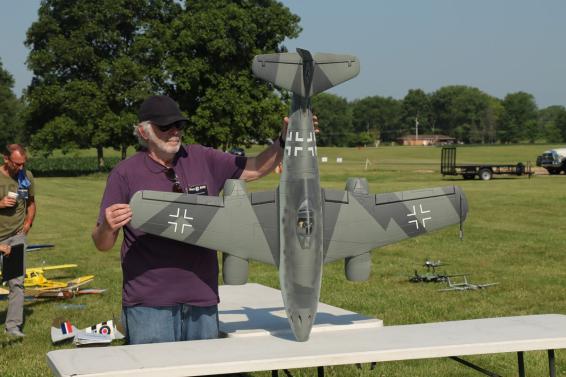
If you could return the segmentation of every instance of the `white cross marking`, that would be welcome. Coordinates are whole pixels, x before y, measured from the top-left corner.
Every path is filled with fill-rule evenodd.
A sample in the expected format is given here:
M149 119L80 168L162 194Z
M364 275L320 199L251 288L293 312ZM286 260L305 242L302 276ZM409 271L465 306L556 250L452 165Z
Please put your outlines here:
M423 210L422 205L423 204L419 204L421 214L428 213L432 212L430 211L432 210L426 210L428 211ZM423 228L426 228L425 221L427 220L431 220L431 217L427 217L422 219Z
M414 223L416 227L417 231L419 228L419 222L417 216L416 208L413 204L412 209L412 213L407 214L407 217L411 216L415 216L415 220L412 220L408 221L409 224ZM430 217L423 218L421 219L423 228L426 228L426 224L425 222L432 219L432 217L428 216ZM430 210L423 210L422 204L419 204L420 214L430 213L432 211Z
M192 224L188 223L183 223L181 232L183 235L185 227L185 226L189 226L187 227L191 228L193 227ZM190 220L190 221L194 220L194 218L187 215L187 209L185 209L184 212L184 217L186 220Z
M311 154L312 158L313 157L317 156L316 136L313 132L308 132L306 139L306 144L315 144L312 146L296 146L288 145L284 148L287 156L292 156L296 157L306 151ZM301 135L302 131L288 131L286 142L303 143L305 142L305 137ZM293 141L293 133L295 137Z
M184 221L181 227L181 234L185 233L184 232L185 227L193 228L192 224L185 222ZM177 225L178 227L179 223L177 219L176 221L171 221L167 223L174 226L174 231L176 234L177 230ZM187 209L184 209L184 212L183 219L191 221L195 218L188 216ZM178 219L180 214L180 208L177 208L177 210L176 214L169 214L169 217L177 218Z

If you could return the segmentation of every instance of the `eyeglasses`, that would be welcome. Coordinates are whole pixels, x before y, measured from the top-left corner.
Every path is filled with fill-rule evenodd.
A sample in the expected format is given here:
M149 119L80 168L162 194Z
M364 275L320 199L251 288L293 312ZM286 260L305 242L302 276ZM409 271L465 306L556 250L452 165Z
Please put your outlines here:
M173 168L168 168L164 170L165 175L169 181L170 180L173 184L172 191L178 193L183 193L184 191L180 182Z
M180 131L184 129L182 128L185 128L187 124L187 121L183 120L179 120L181 121L174 122L170 124L161 126L162 125L156 125L161 132L168 132L171 128L175 127L176 129Z
M8 159L12 165L13 165L17 168L21 168L21 167L25 166L26 162L25 160L23 163L18 163L14 161L10 158L8 158Z

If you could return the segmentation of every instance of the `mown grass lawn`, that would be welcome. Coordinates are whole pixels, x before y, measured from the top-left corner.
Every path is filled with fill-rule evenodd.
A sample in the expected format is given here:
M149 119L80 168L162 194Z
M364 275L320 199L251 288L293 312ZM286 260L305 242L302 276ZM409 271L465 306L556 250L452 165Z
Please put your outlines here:
M457 226L432 234L398 243L374 251L371 277L367 282L353 283L345 280L342 263L326 264L321 298L323 302L382 319L386 325L394 325L512 315L552 313L566 314L566 236L564 231L566 200L566 176L498 177L491 181L465 181L457 177L442 178L439 172L440 149L427 147L381 147L363 149L319 148L319 156L327 156L329 162L320 165L323 187L343 188L349 176L364 176L368 178L371 192L377 193L457 184L465 190L469 203L469 216L465 225L464 240L459 240ZM66 263L78 263L78 269L51 272L48 277L64 280L79 275L96 274L91 286L109 289L103 296L78 297L71 300L27 302L25 308L26 321L24 330L27 335L23 341L14 341L0 334L0 376L47 376L51 374L44 355L51 350L74 347L70 344L55 346L50 343L50 324L55 317L65 317L81 328L120 315L121 275L118 247L106 253L96 251L90 239L90 233L95 223L106 175L95 175L78 178L37 178L38 215L30 236L30 243L55 243L57 248L27 253L28 267ZM477 372L446 359L380 363L375 371L344 366L326 368L326 376L478 376ZM467 273L471 282L500 282L496 287L481 291L457 292L438 292L439 284L410 284L407 279L427 257L441 260L449 265L441 270L450 273ZM466 147L458 149L458 162L525 163L552 146L516 146ZM516 354L470 357L468 359L502 375L517 375ZM273 267L251 263L249 281L278 288L278 277ZM546 352L532 352L525 355L527 376L548 376ZM275 189L279 177L274 174L247 186L250 191ZM566 351L556 352L558 376L566 374ZM313 376L316 370L292 370L293 376ZM0 301L0 322L5 320L6 301ZM249 374L253 376L270 376L269 372ZM63 304L85 304L82 309ZM342 157L344 163L336 164L336 157Z

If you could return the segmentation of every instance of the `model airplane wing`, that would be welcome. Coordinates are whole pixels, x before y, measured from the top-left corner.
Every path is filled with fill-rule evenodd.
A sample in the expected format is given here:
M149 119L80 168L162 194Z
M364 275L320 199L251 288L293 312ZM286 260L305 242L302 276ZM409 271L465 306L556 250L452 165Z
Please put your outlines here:
M480 289L487 288L498 284L500 283L487 283L485 284L479 284L476 286Z
M72 296L78 291L80 287L93 281L95 275L85 275L66 282L47 281L47 283L42 286L27 288L25 290L26 296L37 297L35 298L58 297Z
M458 286L456 287L452 287L440 289L437 290L441 292L456 291L460 291L468 289L463 287Z
M51 339L54 344L69 339L74 339L76 345L99 344L109 344L112 340L125 338L122 332L118 329L119 325L116 325L114 320L110 320L79 330L67 320L58 318L53 321L51 328Z
M359 256L375 248L390 244L411 237L423 234L454 224L461 224L465 219L467 212L467 203L463 192L455 186L381 194L377 195L350 191L323 190L324 196L324 246L325 264L340 259Z
M31 245L27 245L26 248L26 252L29 252L43 249L48 248L52 248L56 246L53 244L33 244Z
M224 252L246 260L251 259L278 266L279 256L277 207L275 201L275 192L256 192L247 194L242 190L227 189L225 185L223 197L208 196L150 191L138 191L129 202L133 212L132 226L145 232L171 239ZM244 183L230 180L227 184L241 185Z

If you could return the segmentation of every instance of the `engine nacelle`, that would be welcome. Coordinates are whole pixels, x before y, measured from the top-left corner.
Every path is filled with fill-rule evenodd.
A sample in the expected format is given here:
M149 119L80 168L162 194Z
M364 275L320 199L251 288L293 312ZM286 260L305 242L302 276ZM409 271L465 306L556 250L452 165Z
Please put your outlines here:
M224 253L222 253L223 264L222 267L222 274L224 283L228 285L242 285L246 283L248 278L248 260L237 257ZM234 179L227 179L224 185L223 191L224 197L231 196L239 196L246 195L246 183L244 180Z
M354 177L350 177L352 178L348 178L346 185L346 190L350 192L352 192L356 194L368 194L369 192L369 187L368 182L366 178Z
M248 277L248 268L249 264L248 260L237 257L224 253L222 255L223 262L222 269L222 273L224 284L231 285L242 285L247 283Z
M353 257L349 257L345 259L345 273L347 280L352 281L364 281L368 279L370 274L371 268L371 256L369 252Z

